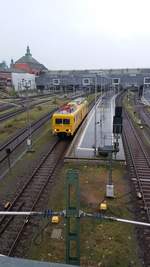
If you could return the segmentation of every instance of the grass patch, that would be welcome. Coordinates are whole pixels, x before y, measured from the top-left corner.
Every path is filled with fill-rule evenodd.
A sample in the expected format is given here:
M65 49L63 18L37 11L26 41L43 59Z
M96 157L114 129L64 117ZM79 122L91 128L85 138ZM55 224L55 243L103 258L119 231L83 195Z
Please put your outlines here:
M27 124L27 112L24 112L20 114L16 116L16 117L6 121L6 122L1 123L0 128L0 138L1 142L5 141L7 138L14 134L15 134L16 131L26 126ZM52 101L42 104L40 104L29 110L30 117L30 121L32 122L36 120L42 116L63 103L64 103L64 100L57 99L56 104L52 104ZM11 127L8 126L11 125Z
M94 99L95 101L95 94L91 94L86 97L86 98L89 103L91 103ZM100 97L101 94L100 93L96 93L98 94L96 95Z
M137 123L137 122L139 118L138 118L134 108L134 101L133 103L134 99L134 93L132 92L128 92L128 94L126 94L123 100L123 104L126 110L127 110L131 117L133 121Z
M34 140L34 136L33 139L33 143L32 147L34 151L34 153L25 153L23 157L19 159L19 160L11 170L5 177L5 178L0 181L0 189L1 199L4 196L7 196L7 198L5 197L5 200L10 201L9 197L11 196L10 187L13 193L14 192L17 190L18 185L20 182L20 178L26 174L27 174L28 177L28 171L29 173L32 169L33 162L37 160L41 155L43 148L48 146L50 141L54 138L55 138L51 133L50 124L48 123L46 123L43 128L42 132L39 136L39 139ZM1 205L2 203L2 199L1 200Z
M3 142L14 134L16 133L16 131L26 126L27 124L27 113L26 111L22 113L16 116L16 117L6 121L6 122L1 123L0 128L0 141ZM31 109L30 110L29 115L30 113L30 121L32 122L36 120L45 114L49 112L53 109L60 106L69 101L70 103L70 99L68 100L65 98L61 99L56 97L55 98L46 103L40 104ZM87 97L89 102L93 101L94 95L91 95Z
M124 97L123 104L129 115L131 119L134 126L139 133L139 134L143 136L143 141L147 147L148 144L149 145L150 145L149 138L149 129L143 122L142 124L142 120L140 116L140 113L138 113L135 111L134 94L133 92L130 92L130 94L128 94ZM129 97L127 96L129 95Z
M81 266L121 267L132 266L140 267L140 263L136 252L137 248L136 239L134 233L134 227L131 225L121 223L106 221L99 221L95 219L88 219L86 218L81 220L80 225L80 234ZM57 182L53 187L49 195L49 201L47 207L56 210L61 210L65 208L65 199L64 195L65 181L66 174L68 169L73 168L77 169L80 177L80 201L82 210L90 212L96 212L99 208L99 203L105 198L105 187L108 176L108 171L106 167L97 165L89 166L85 164L78 165L74 164L65 164L61 172L57 178ZM42 233L42 239L37 246L33 241L33 239L27 257L34 259L56 262L65 262L65 221L61 221L61 223L57 225L49 224ZM124 168L116 164L113 168L113 180L115 187L115 199L111 200L112 199L107 200L108 208L106 214L124 218L132 219L133 217L132 211L131 194L125 178L126 173ZM53 231L58 229L61 230L61 235L59 239L55 238L52 238ZM35 234L37 234L46 222L41 222L40 228L38 230Z
M19 108L17 107L14 107L10 108L6 110L0 111L0 115L3 115L9 113L7 112L12 112L17 110Z
M134 94L135 93L131 92L127 94L126 94L123 100L123 105L127 111L133 122L135 127L139 128L140 124L141 126L141 121L140 114L137 113L135 109L134 98Z

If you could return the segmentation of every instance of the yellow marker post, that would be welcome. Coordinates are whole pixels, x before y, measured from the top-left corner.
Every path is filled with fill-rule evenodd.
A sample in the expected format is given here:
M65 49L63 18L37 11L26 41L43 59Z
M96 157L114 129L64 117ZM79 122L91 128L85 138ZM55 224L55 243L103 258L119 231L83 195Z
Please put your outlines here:
M100 203L99 209L102 211L106 211L107 209L107 204L105 200L104 202Z
M60 221L60 217L58 216L52 216L51 221L53 224L58 224Z

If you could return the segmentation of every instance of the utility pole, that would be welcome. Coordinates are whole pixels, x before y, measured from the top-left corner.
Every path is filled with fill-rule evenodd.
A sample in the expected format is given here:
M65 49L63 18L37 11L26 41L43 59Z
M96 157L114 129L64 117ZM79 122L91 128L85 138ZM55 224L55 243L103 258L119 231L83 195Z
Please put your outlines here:
M31 132L31 128L30 113L30 107L29 100L28 89L31 88L31 80L28 80L28 81L24 79L22 79L22 84L23 86L26 90L26 98L27 102L26 104L27 120L28 135L27 138L27 151L30 152L32 151L32 145Z
M94 124L95 128L94 126L94 132L95 146L95 157L97 153L97 110L96 106L97 98L97 77L95 74L95 126Z
M79 180L77 171L73 170L69 170L67 174L66 183L66 263L80 266L80 215L80 207L79 186Z
M103 72L101 72L100 80L101 94L101 100L100 115L100 147L104 146L103 145L103 130L102 132L104 117L104 112L103 108L104 110L103 99L103 92L104 94L105 92L105 87L103 86L104 82ZM104 88L104 92L103 91Z
M110 150L109 153L109 170L108 183L106 187L106 195L107 193L109 197L114 197L114 188L112 180L112 150Z

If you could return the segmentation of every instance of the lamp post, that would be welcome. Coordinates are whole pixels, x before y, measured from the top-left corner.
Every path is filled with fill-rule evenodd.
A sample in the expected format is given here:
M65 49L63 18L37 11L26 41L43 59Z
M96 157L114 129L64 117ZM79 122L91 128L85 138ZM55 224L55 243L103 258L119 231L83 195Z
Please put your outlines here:
M18 94L19 92L21 87L21 83L19 81L18 83Z
M30 113L29 98L28 91L30 87L31 89L31 80L28 80L22 79L22 85L26 90L26 98L27 102L26 104L27 120L27 127L28 131L27 140L27 151L30 152L31 152L32 146L31 132L31 128Z
M95 152L94 150L95 153L95 157L96 156L97 146L97 111L96 113L97 109L96 107L97 97L97 77L95 74L95 80L94 78L95 82L95 123L94 127L95 125L94 130L95 147L94 145L95 148Z
M102 101L101 101L100 116L100 145L102 148L103 144L102 140L103 138L102 134L103 122L103 118L104 120L103 113L103 72L101 72L101 76L99 77L101 77L100 82L101 80L101 97Z

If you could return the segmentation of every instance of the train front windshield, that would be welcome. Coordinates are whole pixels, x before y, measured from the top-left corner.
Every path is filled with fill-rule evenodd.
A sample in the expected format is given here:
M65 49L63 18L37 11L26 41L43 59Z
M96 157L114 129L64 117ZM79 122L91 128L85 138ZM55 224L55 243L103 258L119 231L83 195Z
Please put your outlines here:
M63 124L70 124L70 119L63 119Z
M63 122L63 120L61 119L55 119L55 123L58 124L62 124Z
M57 118L56 120L55 118L55 123L58 124L66 124L64 125L68 124L66 125L70 124L70 119L65 119Z

